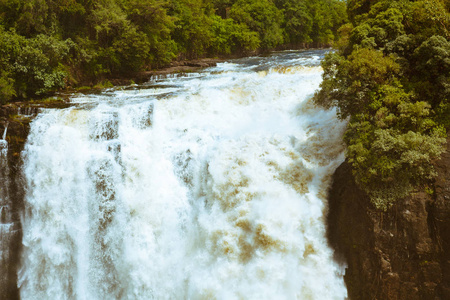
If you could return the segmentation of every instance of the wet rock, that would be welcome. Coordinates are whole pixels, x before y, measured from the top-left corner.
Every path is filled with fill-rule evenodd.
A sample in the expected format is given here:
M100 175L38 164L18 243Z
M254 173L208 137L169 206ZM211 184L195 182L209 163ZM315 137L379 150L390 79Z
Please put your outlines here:
M2 257L2 261L0 264L0 299L19 299L19 292L17 284L17 274L20 258L22 234L19 212L23 211L24 195L24 183L20 169L21 163L20 154L23 149L29 130L29 124L32 118L17 114L19 110L17 106L8 105L0 107L0 140L0 152L2 153L0 159L5 159L0 166L0 203L2 201L0 226L2 245L0 250ZM6 125L8 127L4 141L2 140Z
M154 103L149 103L148 106L143 109L140 113L135 116L133 120L134 124L137 128L144 129L152 126L153 120Z
M6 151L8 148L8 144L6 140L1 140L0 138L0 155L5 152L6 152Z
M186 185L190 186L192 185L193 177L190 163L192 159L192 153L189 148L185 151L180 153L174 157L174 162L175 172L179 177Z
M200 68L204 68L209 67L209 64L205 62L190 62L186 64L187 66Z
M398 202L387 212L379 212L372 207L366 194L358 188L351 173L351 166L345 162L336 170L329 198L328 232L330 244L334 247L337 259L347 263L345 278L350 299L450 299L450 137L449 135L448 150L435 164L438 175L435 181L435 193L431 195L421 191L415 193Z
M107 111L109 112L104 112L99 116L92 120L91 121L91 133L90 135L91 139L98 141L117 139L119 135L118 130L119 132L119 116L117 112L111 112Z

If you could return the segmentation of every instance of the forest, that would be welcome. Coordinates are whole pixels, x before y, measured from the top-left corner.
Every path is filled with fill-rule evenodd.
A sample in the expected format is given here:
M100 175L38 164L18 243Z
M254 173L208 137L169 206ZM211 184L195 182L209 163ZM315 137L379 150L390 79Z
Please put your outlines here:
M324 71L321 89L314 96L315 103L327 108L336 107L341 118L349 121L344 138L347 148L347 160L351 163L356 181L370 197L374 206L385 211L398 199L420 188L432 194L435 173L432 164L443 153L450 122L450 0L160 0L0 0L0 103L46 96L61 89L95 84L118 76L129 76L133 73L165 67L175 60L209 57L225 57L249 55L279 48L295 48L331 45L335 48L322 63Z
M347 0L349 23L339 29L342 36L337 51L327 56L323 63L324 71L321 89L314 97L316 103L325 107L337 107L340 118L349 120L344 139L347 145L347 159L351 163L356 181L370 197L371 201L377 209L386 210L397 200L419 189L424 190L431 195L434 193L433 180L435 173L432 163L439 158L445 149L447 133L450 127L450 13L450 0L389 1Z
M335 0L0 0L0 104L12 101L44 96L63 88L94 84L115 76L126 76L135 72L156 69L169 65L172 60L205 57L218 57L235 56L262 52L283 46L292 48L329 45L338 39L337 31L347 20L345 1Z

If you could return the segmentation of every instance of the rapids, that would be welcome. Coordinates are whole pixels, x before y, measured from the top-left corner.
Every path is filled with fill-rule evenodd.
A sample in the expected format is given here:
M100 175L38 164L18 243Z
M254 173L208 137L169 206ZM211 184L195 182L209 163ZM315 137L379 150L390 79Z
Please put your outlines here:
M343 267L334 262L326 238L327 191L333 172L344 159L342 137L345 124L338 120L335 111L316 108L310 99L320 83L322 71L319 62L325 51L292 51L230 61L197 73L153 79L146 85L111 89L99 94L75 95L72 100L76 105L67 109L50 109L42 113L33 121L23 156L23 172L26 182L25 208L21 219L23 230L23 249L18 281L21 299L345 299L347 294L343 278Z

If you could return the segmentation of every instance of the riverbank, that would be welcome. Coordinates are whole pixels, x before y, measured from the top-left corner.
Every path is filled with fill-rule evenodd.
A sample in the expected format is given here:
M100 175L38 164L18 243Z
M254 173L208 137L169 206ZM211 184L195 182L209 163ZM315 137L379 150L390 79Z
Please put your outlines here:
M139 84L147 82L152 78L160 76L166 76L170 74L183 73L190 73L198 71L205 68L217 66L217 63L224 62L231 59L240 57L234 57L232 58L205 58L190 60L172 61L170 65L164 68L130 74L125 77L109 78L109 82L114 86L129 85L134 83Z
M147 82L154 78L169 76L171 74L180 74L196 72L209 67L213 67L222 62L230 60L244 57L244 54L217 58L206 58L179 60L173 61L166 67L158 69L147 71L132 73L119 77L108 77L103 79L96 83L92 82L88 85L66 88L47 95L41 99L37 98L25 101L17 101L8 103L0 106L0 134L8 126L6 137L9 147L9 156L13 166L19 162L14 159L19 158L20 153L23 149L29 129L29 124L32 120L42 109L51 108L65 108L71 106L70 98L73 94L80 93L88 94L100 92L107 88L125 86L136 84L142 84ZM261 55L261 52L254 52L253 55Z
M14 106L26 107L31 106L27 103L33 103L33 106L41 102L46 102L53 101L52 99L60 98L68 102L68 98L75 93L96 93L107 88L137 84L142 84L147 82L153 78L163 78L171 74L180 74L196 72L209 67L215 67L218 63L225 62L230 60L253 56L269 55L271 53L281 51L296 51L322 49L327 49L331 48L332 44L306 43L299 44L288 44L279 46L271 50L257 50L242 52L216 57L205 57L194 59L185 59L179 58L171 62L165 67L136 72L125 73L118 75L102 75L93 79L89 79L80 77L76 80L68 80L65 88L46 93L29 99L17 99L6 103L7 106L11 104Z

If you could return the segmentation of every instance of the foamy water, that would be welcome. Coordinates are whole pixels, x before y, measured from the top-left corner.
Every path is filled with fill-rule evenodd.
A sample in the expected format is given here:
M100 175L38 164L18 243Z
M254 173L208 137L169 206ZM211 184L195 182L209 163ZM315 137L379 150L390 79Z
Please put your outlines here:
M26 299L344 299L347 294L343 279L343 270L332 259L332 250L327 246L325 227L327 189L334 170L344 160L342 138L345 124L337 120L335 111L325 111L314 106L310 99L321 82L321 71L317 54L290 52L266 58L253 58L221 64L196 75L155 78L148 85L129 89L113 89L102 94L73 97L78 106L63 110L51 110L39 115L33 123L24 154L24 172L27 182L26 208L22 218L24 248L19 279L21 298Z

